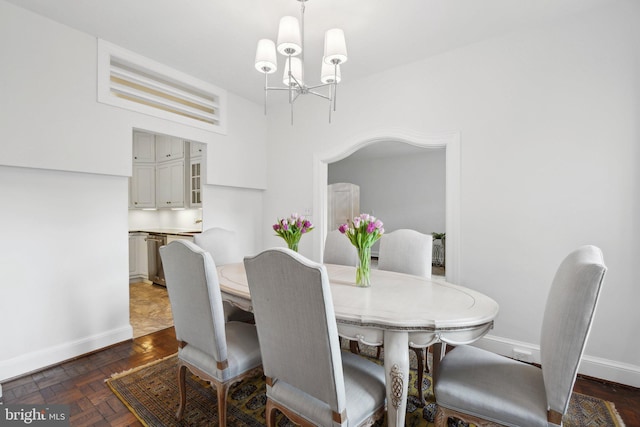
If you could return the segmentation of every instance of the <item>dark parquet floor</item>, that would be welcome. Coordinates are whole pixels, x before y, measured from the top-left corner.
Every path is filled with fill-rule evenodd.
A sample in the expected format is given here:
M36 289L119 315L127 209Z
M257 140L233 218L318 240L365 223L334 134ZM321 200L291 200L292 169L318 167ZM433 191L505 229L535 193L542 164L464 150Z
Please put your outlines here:
M173 354L178 350L173 327L165 328L166 322L172 323L170 312L159 308L162 304L167 305L165 288L150 286L141 286L132 286L132 295L131 322L134 328L134 339L110 347L54 366L43 370L2 384L3 400L5 404L70 404L70 418L71 426L140 426L139 422L111 391L104 381L113 374L125 371ZM640 389L605 382L589 378L578 378L574 391L613 402L627 427L640 427ZM145 319L164 317L161 322L155 325L148 324ZM141 308L136 300L144 300L146 308ZM156 314L150 317L148 310ZM166 314L160 317L161 312Z
M139 422L109 389L104 380L113 374L137 367L172 354L177 351L174 328L170 328L124 342L105 349L2 384L4 404L69 404L71 426L141 426ZM627 427L640 427L640 389L617 385L586 378L579 378L576 384L575 391L614 402L616 407Z

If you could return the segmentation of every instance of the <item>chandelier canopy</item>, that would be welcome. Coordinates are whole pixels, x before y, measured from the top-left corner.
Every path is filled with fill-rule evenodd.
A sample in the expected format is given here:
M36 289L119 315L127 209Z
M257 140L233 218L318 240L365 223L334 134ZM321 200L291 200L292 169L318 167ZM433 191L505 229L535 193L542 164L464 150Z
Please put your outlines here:
M299 96L310 94L327 99L329 103L329 123L331 123L331 110L335 111L337 86L341 79L340 65L346 62L348 58L345 39L343 30L336 28L327 30L324 39L324 53L321 65L321 84L310 86L306 84L304 76L304 26L305 0L298 0L301 5L301 27L297 18L292 16L283 16L280 21L277 42L277 46L271 39L262 39L258 42L255 60L255 68L265 76L264 91L265 98L264 102L265 116L267 112L267 98L268 92L273 90L288 91L289 101L291 108L291 124L293 124L293 105ZM268 75L277 71L277 55L276 51L285 57L284 71L282 80L283 86L268 86ZM327 94L316 91L323 88L328 88Z

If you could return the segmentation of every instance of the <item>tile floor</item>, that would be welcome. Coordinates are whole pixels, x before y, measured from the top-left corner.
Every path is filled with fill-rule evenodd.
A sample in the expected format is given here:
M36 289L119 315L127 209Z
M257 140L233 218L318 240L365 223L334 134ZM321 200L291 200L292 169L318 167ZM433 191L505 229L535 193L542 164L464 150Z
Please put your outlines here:
M173 326L173 320L167 291L165 287L152 284L148 282L138 282L130 284L130 321L133 328L133 337L136 338Z

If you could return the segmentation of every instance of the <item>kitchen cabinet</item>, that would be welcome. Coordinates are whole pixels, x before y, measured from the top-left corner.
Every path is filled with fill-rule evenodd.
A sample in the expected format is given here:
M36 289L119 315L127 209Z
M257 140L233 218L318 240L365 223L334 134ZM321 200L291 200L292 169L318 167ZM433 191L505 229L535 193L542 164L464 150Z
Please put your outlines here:
M138 131L133 131L133 163L156 163L156 150L155 135L149 133Z
M160 163L156 165L156 204L158 208L185 208L185 164L184 159L172 162Z
M129 278L130 282L136 282L149 279L148 278L147 241L146 243L147 233L137 232L133 233L129 233Z
M205 148L206 148L206 144L194 142L190 142L190 157L191 159L196 158L200 158L204 156Z
M133 163L132 176L130 182L130 207L135 208L156 208L156 168L155 163L148 164L140 163Z
M203 163L201 159L192 159L190 162L190 175L189 190L190 202L189 200L190 207L202 207L202 191L203 169Z
M189 207L202 207L202 186L205 176L204 167L205 163L203 160L205 157L205 144L193 142L190 142L190 149L189 178L189 187L188 191L189 197Z
M156 151L156 162L160 163L165 162L183 159L185 158L185 141L180 138L163 135L156 135L155 139L156 145L155 147Z
M179 240L186 240L192 242L194 240L192 236L177 235L173 235L169 234L168 236L167 234L167 244L171 243L172 241Z

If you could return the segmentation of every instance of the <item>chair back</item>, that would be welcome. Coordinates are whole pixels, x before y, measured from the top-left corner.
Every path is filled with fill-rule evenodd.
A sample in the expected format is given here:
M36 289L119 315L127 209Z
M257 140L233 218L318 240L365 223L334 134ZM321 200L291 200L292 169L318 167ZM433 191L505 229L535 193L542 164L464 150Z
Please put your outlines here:
M221 228L214 227L206 230L201 233L194 235L194 243L206 251L210 253L216 265L219 266L242 261L242 257L238 252L235 232Z
M378 265L378 269L399 272L429 278L431 277L432 267L433 239L431 234L424 234L414 230L406 229L400 229L381 236L380 243Z
M221 295L215 263L208 252L191 242L184 240L176 240L160 248L174 324L177 339L186 343L213 357L217 361L221 362L227 360L227 349L225 331L225 322Z
M359 261L356 247L350 242L349 238L338 230L333 230L328 232L326 237L323 258L323 263L353 266L357 266Z
M547 300L541 332L541 363L549 408L562 414L566 412L571 394L576 378L579 365L590 331L604 276L606 271L601 250L594 246L583 246L570 253L561 263L555 275Z
M276 382L281 381L327 404L333 412L340 413L345 409L345 390L338 334L329 282L325 267L309 260L295 252L285 248L273 248L252 257L246 257L244 262L254 310L265 376Z

